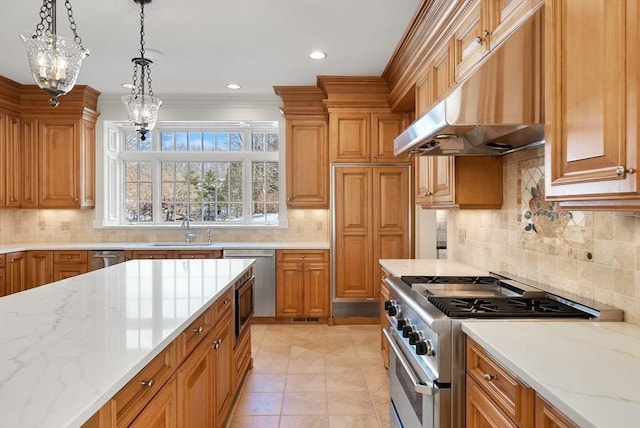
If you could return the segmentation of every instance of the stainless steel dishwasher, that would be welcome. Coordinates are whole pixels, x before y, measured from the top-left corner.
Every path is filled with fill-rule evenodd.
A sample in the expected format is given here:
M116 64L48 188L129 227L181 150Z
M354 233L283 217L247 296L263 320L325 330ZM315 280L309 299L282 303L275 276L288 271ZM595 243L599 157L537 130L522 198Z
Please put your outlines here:
M91 271L111 266L125 261L125 252L122 250L95 250L90 252L90 257L89 270Z
M225 249L223 252L223 258L234 258L255 259L254 270L255 281L254 288L254 317L275 317L276 298L275 291L275 250L271 249Z

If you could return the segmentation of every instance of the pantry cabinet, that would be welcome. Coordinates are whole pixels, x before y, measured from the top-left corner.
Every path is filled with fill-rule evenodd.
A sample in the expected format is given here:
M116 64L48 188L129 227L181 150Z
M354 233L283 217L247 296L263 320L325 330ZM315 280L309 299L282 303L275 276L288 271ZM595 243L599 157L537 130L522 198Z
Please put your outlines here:
M335 298L379 299L379 283L380 273L378 259L410 258L409 232L410 228L409 197L409 180L410 170L408 166L335 166L335 261Z
M587 2L560 0L550 0L545 2L545 181L546 198L566 206L589 209L639 209L640 195L638 138L639 84L640 77L637 53L640 48L640 29L637 24L640 17L640 8L637 0L595 0ZM584 40L589 40L589 49L584 48Z
M422 156L417 158L416 163L417 170L415 176L416 180L415 187L416 191L415 202L425 208L442 209L446 208L491 209L500 209L503 201L503 164L501 156L473 156L465 157L443 156Z
M409 116L404 113L371 113L367 111L351 111L345 109L340 111L331 112L329 116L330 138L330 162L407 162L408 158L404 156L397 157L393 155L393 140L408 126Z
M329 259L329 250L276 250L276 317L313 317L324 318L330 316Z

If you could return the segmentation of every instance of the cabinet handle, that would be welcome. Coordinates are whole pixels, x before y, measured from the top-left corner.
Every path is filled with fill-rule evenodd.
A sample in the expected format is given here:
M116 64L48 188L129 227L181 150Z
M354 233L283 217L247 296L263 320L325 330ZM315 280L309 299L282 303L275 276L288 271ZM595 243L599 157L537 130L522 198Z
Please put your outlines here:
M153 387L155 384L155 380L153 379L149 379L151 380L145 381L144 380L140 382L141 386L145 386L149 388Z
M212 349L218 350L219 349L222 342L222 339L219 339L215 341L212 346Z
M200 327L196 328L193 329L193 332L200 334L204 331L204 329L201 325Z
M484 372L483 377L486 381L490 382L496 379L497 379L497 377L496 375L492 375Z
M492 32L485 29L482 34L483 41L486 40L488 36L492 35Z
M478 44L482 44L484 40L483 39L483 38L479 36L475 38L475 40Z
M633 174L637 171L633 168L626 168L623 166L618 166L615 171L616 173L619 177L623 177L627 174Z

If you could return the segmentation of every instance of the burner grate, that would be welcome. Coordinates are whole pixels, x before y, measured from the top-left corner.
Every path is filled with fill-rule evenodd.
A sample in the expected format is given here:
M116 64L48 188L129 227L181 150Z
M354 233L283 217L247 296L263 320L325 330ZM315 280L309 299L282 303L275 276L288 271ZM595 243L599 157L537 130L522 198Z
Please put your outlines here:
M496 278L488 276L401 276L401 280L410 286L413 284L493 284L497 282Z
M590 318L591 314L550 298L504 297L476 298L429 296L428 300L446 315L452 318L499 318L506 317L549 318Z

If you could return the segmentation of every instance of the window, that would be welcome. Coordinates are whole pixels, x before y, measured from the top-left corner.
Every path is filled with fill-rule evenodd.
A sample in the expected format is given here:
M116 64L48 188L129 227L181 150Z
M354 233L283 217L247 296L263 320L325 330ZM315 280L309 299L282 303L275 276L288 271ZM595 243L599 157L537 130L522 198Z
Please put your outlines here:
M155 130L143 141L135 131L124 124L104 122L107 130L105 185L105 225L163 225L181 223L187 219L194 223L240 225L279 225L284 215L280 192L280 144L278 122L248 122L158 123Z

